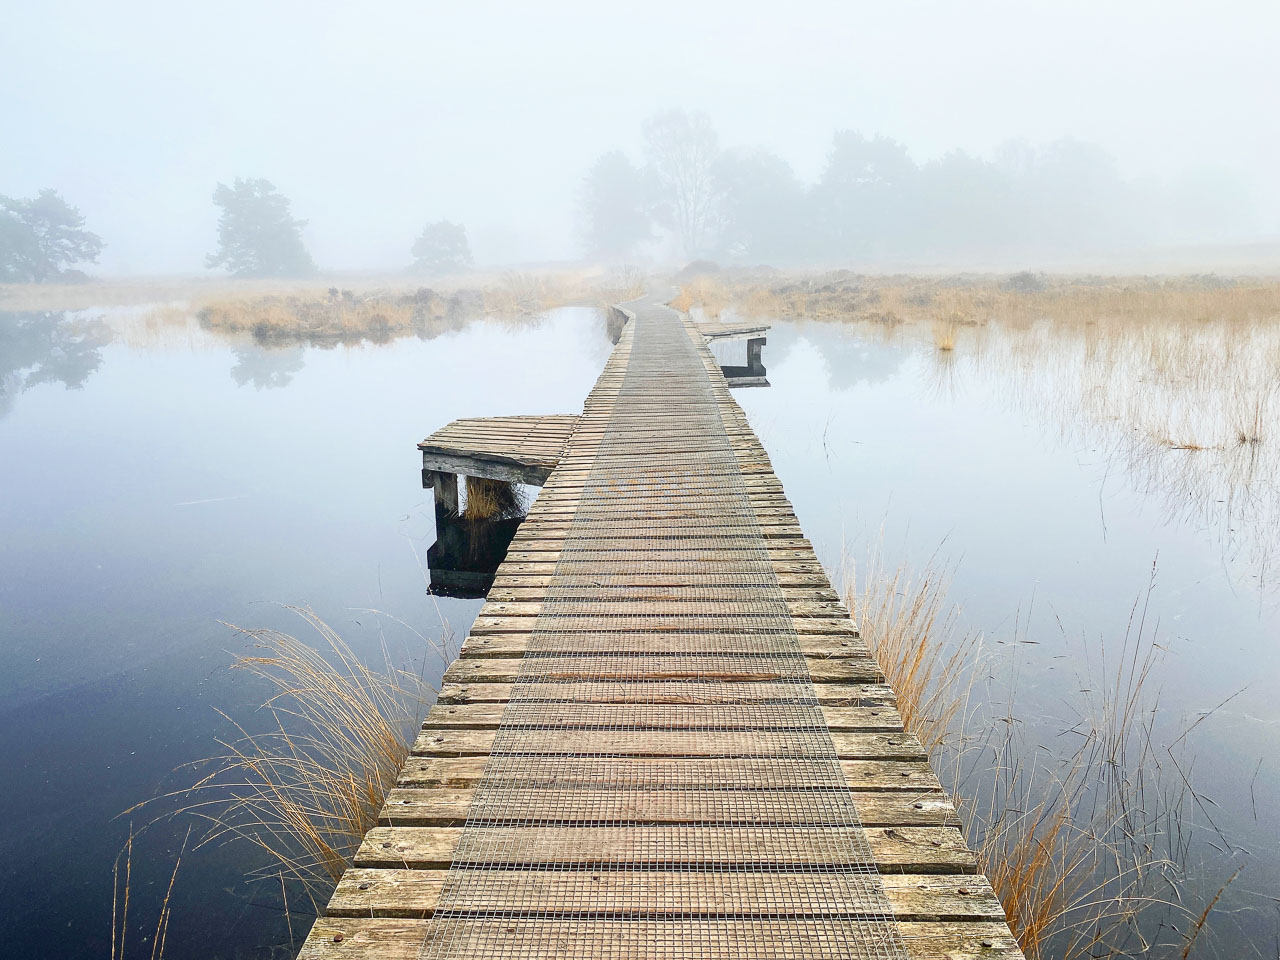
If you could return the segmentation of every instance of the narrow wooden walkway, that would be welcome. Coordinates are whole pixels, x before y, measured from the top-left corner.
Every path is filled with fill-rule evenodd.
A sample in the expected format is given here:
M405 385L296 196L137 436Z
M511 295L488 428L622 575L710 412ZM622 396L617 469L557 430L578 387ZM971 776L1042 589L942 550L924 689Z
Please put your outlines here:
M303 958L592 958L1021 957L989 885L981 876L919 743L903 731L894 698L807 542L764 452L696 328L666 307L645 303L626 327L558 463L521 529L380 817L302 949Z

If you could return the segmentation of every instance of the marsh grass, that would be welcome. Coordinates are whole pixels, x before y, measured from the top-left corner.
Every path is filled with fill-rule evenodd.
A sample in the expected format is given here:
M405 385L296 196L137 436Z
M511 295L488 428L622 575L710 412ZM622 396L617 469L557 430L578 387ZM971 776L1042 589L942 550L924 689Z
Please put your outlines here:
M949 571L934 559L915 577L904 568L885 570L877 549L860 575L856 564L848 564L844 575L845 593L852 615L887 680L897 694L897 707L906 729L914 734L932 755L953 736L966 699L963 688L973 674L981 649L981 638L972 634L957 636L958 609L947 602Z
M213 769L191 788L200 801L183 809L206 819L211 829L198 845L234 838L246 840L268 856L270 872L298 882L316 900L341 876L366 832L376 825L378 812L408 753L411 734L428 701L424 676L393 667L384 647L385 668L378 671L363 664L340 635L307 608L291 608L323 641L320 649L277 630L238 630L253 646L254 652L239 656L232 666L264 682L273 693L262 705L270 720L263 733L250 733L228 717L239 736L218 741L226 752L210 760Z
M132 956L129 952L129 915L132 896L132 880L133 850L135 835L131 826L126 844L117 856L112 869L112 920L110 960L127 960ZM143 941L143 948L148 951L149 960L163 960L166 954L173 891L192 831L188 828L174 863L158 912L154 933Z
M1152 681L1162 654L1146 615L1151 589L1134 604L1117 650L1102 643L1081 653L1080 699L1070 705L1071 716L1058 731L1024 723L1014 708L1011 690L1005 716L991 716L991 696L983 683L991 664L979 637L957 634L958 610L947 600L948 570L933 558L917 575L881 567L876 550L865 574L846 577L846 596L871 651L896 693L905 728L921 740L960 810L969 841L1006 910L1011 928L1029 960L1063 960L1143 954L1160 947L1166 955L1189 955L1218 897L1201 910L1187 906L1179 893L1186 878L1187 835L1182 812L1187 801L1199 802L1175 750L1185 736L1162 741L1155 727L1160 695Z
M954 351L956 344L956 338L959 324L954 316L949 317L939 316L934 321L932 329L934 345L940 351L947 352Z
M236 657L231 667L243 671L265 686L267 697L259 709L266 717L251 731L222 712L235 735L217 740L222 752L195 766L204 771L192 786L131 808L128 815L163 800L177 801L175 808L156 819L193 818L206 826L192 849L230 841L244 842L257 850L261 864L248 879L277 881L288 905L288 886L297 887L313 912L321 907L369 829L376 825L379 811L408 754L411 739L431 698L424 663L419 673L394 667L384 639L382 668L367 667L340 635L308 608L289 607L321 641L315 646L278 630L233 628L249 641L250 651ZM446 626L442 640L432 641L397 619L445 663L453 656L452 639ZM122 914L127 911L129 868L125 867ZM168 897L162 914L167 927Z
M476 521L489 521L503 519L511 519L522 515L527 509L519 487L513 483L493 479L467 476L465 482L466 492L463 514L465 519Z
M755 318L796 318L863 325L920 352L940 385L953 385L964 370L981 370L1009 406L1033 412L1077 447L1101 452L1107 477L1120 476L1135 491L1159 504L1167 519L1208 530L1229 562L1241 558L1248 574L1265 587L1280 546L1280 418L1280 280L1251 277L952 276L948 277L864 276L842 273L785 278L701 277L682 288L683 304Z

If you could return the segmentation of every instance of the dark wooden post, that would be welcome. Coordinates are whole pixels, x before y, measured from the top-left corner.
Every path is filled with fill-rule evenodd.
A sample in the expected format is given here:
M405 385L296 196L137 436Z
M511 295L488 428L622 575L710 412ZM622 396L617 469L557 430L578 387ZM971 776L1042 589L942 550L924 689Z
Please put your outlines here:
M459 501L458 478L457 474L424 469L423 474L424 487L429 485L433 490L437 523L438 525L442 517L447 518L457 517L459 510Z
M766 343L766 337L748 338L747 345L747 367L749 376L765 376L765 370L762 360L762 350Z

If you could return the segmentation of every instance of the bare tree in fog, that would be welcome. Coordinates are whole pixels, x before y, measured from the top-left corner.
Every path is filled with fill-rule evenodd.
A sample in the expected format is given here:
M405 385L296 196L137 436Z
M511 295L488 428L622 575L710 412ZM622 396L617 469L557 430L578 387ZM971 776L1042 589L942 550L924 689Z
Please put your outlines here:
M414 259L413 267L415 271L430 274L441 274L466 270L472 265L472 257L465 226L445 220L441 220L427 225L412 246L411 253Z
M307 221L294 219L290 213L290 200L279 193L269 180L236 178L232 187L218 182L212 198L220 210L218 229L218 250L208 256L206 263L209 268L224 267L237 276L256 277L304 276L315 271L315 265L303 243L301 232Z
M638 246L652 237L652 221L649 209L648 190L644 176L620 150L613 150L601 155L594 163L584 179L581 190L580 201L583 241L587 254L594 258L607 261L625 260L633 254Z
M44 189L33 199L17 199L0 195L0 281L22 281L45 282L52 280L79 278L79 271L65 269L74 263L96 262L105 245L100 237L84 229L84 218L76 207L70 205L53 189Z
M715 178L712 172L719 155L718 138L707 114L676 109L660 113L646 120L642 128L649 165L660 187L659 221L673 228L686 256L695 256L702 251L716 212Z
M807 192L787 162L773 154L757 150L728 150L719 157L713 169L718 210L719 238L717 254L732 260L759 262L797 262L810 248Z
M627 258L654 235L669 237L688 258L711 256L733 263L895 265L937 261L978 264L1084 252L1107 253L1157 244L1227 239L1257 227L1250 197L1231 176L1206 168L1168 183L1125 180L1113 158L1099 146L1067 138L1038 147L1022 141L1007 141L989 159L956 150L920 165L901 142L848 129L835 133L824 170L812 185L802 183L784 159L761 149L722 149L707 114L672 110L651 117L642 127L647 165L641 171L619 150L601 155L584 177L580 198L583 243L589 256L609 262Z
M855 131L845 130L836 133L826 167L814 189L820 229L828 252L844 258L865 257L897 252L910 231L918 170L902 144L884 137L868 138Z

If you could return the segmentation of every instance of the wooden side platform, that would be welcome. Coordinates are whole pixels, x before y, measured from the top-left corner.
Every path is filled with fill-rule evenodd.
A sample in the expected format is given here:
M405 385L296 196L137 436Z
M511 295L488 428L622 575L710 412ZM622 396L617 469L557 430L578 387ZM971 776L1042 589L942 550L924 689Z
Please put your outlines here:
M718 322L702 322L695 325L697 330L708 342L719 341L762 338L770 328L770 324L725 324Z
M752 536L794 634L835 753L832 769L852 798L902 946L912 960L1013 960L1022 956L999 903L960 831L958 818L916 737L904 732L895 697L819 563L768 459L698 330L685 319L688 340L696 343L724 428L716 442L736 466L734 487L756 522L743 532L707 505L707 492L666 488L649 503L591 507L665 524L662 542L647 541L643 521L621 539L616 525L591 550L654 553L594 593L627 622L624 631L588 634L598 657L645 658L611 680L596 669L554 674L558 702L575 702L573 724L530 724L522 734L530 754L559 758L569 771L578 757L607 757L630 777L679 789L613 792L582 777L582 790L557 793L556 827L511 821L488 825L518 856L518 868L492 871L488 895L514 903L534 897L537 916L516 912L486 921L481 955L508 958L564 958L589 924L611 958L708 956L681 943L714 943L716 957L852 957L823 937L841 921L841 883L819 867L831 853L819 834L843 828L789 828L788 807L805 802L806 791L839 789L799 777L782 788L751 783L751 765L773 748L786 725L760 726L760 749L751 748L752 727L726 728L712 720L717 705L748 703L766 720L771 703L787 704L786 683L761 668L761 658L734 652L745 636L718 628L717 610L753 602L742 553L723 546L735 536ZM512 542L487 598L384 806L299 955L306 960L409 960L458 955L445 942L459 927L431 920L438 906L448 916L446 880L485 770L508 707L531 702L513 688L532 683L521 660L547 655L537 624L549 606L561 555L582 532L573 521L588 498L594 462L609 434L633 347L631 322L579 418L555 418L570 434L544 487ZM459 457L485 443L496 452L521 430L510 423L547 418L502 418L445 438L423 441L424 456ZM735 913L735 904L761 903L776 889L787 902L815 904L820 916ZM688 674L689 654L719 643L714 677ZM668 425L667 446L698 457L698 437L681 438ZM669 404L647 401L655 418L681 419ZM645 441L637 440L634 468L642 479L647 468ZM642 863L634 859L647 849L665 851L665 859ZM577 574L574 589L592 597L590 578ZM760 854L746 849L758 821ZM590 873L592 863L633 865ZM690 914L689 904L718 904L708 912ZM556 867L580 863L590 876ZM709 695L689 700L700 681ZM612 715L648 719L609 722ZM868 945L865 956L889 956ZM689 841L673 851L671 837Z
M767 342L765 335L770 328L767 324L745 324L729 325L716 322L703 322L695 325L699 333L707 343L728 342L746 340L747 357L745 366L722 366L721 370L730 388L770 386L762 358L762 351Z
M517 416L459 419L436 431L417 445L423 456L424 478L428 471L457 475L480 477L537 485L544 483L556 465L578 422L577 415L548 415L544 416Z

